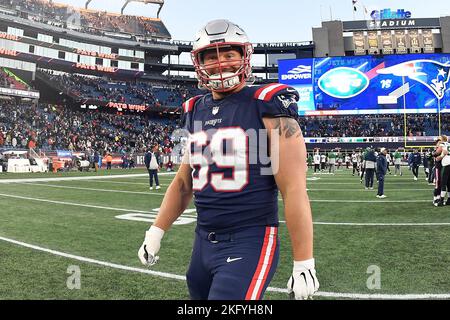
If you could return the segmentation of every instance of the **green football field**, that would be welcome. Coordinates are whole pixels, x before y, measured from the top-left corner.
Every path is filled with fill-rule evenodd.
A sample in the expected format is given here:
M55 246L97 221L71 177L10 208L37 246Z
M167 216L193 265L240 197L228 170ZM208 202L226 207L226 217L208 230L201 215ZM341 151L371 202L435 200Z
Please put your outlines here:
M127 170L116 169L109 172L103 170L97 173L25 174L0 174L0 299L189 299L188 292L184 276L189 263L195 225L196 212L192 205L165 236L159 253L160 261L150 270L140 264L137 254L146 230L157 212L173 174L160 175L161 190L149 191L147 173L143 169ZM376 199L376 190L365 190L359 179L346 169L337 171L335 175L308 173L308 186L314 221L314 250L320 289L314 299L428 299L450 299L450 207L432 207L432 186L427 185L422 169L419 181L414 181L410 171L404 170L404 176L386 175L385 199ZM283 216L283 207L280 199L280 231L281 246L279 267L263 299L287 299L286 284L291 272L292 262L289 239Z

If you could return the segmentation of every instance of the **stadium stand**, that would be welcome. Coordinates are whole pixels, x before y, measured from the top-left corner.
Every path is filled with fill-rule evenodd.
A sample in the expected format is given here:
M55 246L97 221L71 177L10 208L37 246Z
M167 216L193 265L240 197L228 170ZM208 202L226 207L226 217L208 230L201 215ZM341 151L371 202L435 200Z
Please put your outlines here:
M147 115L121 115L97 112L90 112L72 111L62 106L48 105L18 105L13 101L3 101L0 113L0 131L2 135L0 147L28 148L30 142L42 151L57 150L86 151L93 149L99 151L118 153L143 153L150 144L159 144L164 152L169 153L175 144L171 139L171 134L180 125L175 121L150 119Z
M152 106L157 106L180 107L183 102L190 97L199 94L200 90L193 86L170 85L167 83L154 83L139 81L117 81L110 79L90 76L90 77L76 74L62 73L56 73L50 70L40 70L41 75L46 76L52 85L65 88L66 91L77 98L90 99L101 101L110 101L122 103L137 104Z
M97 112L89 112L73 111L62 106L42 105L18 105L13 101L3 101L0 113L0 130L3 136L1 147L27 147L31 139L35 142L37 148L44 150L55 150L60 149L78 151L85 151L92 148L116 153L125 152L144 152L148 145L157 143L163 147L173 148L174 143L171 139L171 135L174 130L181 127L179 121L157 120L144 114L125 115ZM300 123L305 137L372 136L402 136L403 132L401 116L388 117L372 116L355 116L351 117L301 118ZM436 135L438 126L438 119L436 115L429 114L425 115L412 115L407 117L411 127L409 136ZM449 115L443 115L441 119L443 132L449 134Z
M55 3L50 3L44 0L0 0L0 10L5 13L7 12L14 15L34 21L65 28L74 29L84 32L99 35L113 35L107 33L121 33L148 38L170 39L171 35L160 19L126 15L121 15L93 10L81 9L75 8L67 5ZM1 6L8 11L1 10Z
M400 115L377 115L349 116L303 117L299 119L303 133L305 137L345 137L404 136L404 114ZM439 120L436 114L417 114L412 115L407 115L407 136L434 136L438 135L439 127ZM441 116L441 129L444 134L448 134L450 129L449 123L450 117L447 113Z
M148 139L154 139L161 143L164 139L160 137L153 138L153 133L162 130L171 131L167 126L153 123L148 114L123 114L121 109L115 115L104 109L93 112L79 111L80 104L97 102L104 107L108 102L144 106L159 112L163 109L179 111L182 103L189 98L202 93L196 86L195 80L189 84L189 76L179 75L177 81L173 80L177 71L193 71L179 59L173 64L167 64L168 69L175 70L173 74L164 75L163 57L176 53L167 49L160 52L146 48L144 57L128 56L127 59L141 59L145 67L141 75L129 78L116 75L101 75L96 71L85 74L77 74L81 70L66 72L70 70L50 63L43 65L37 62L35 71L29 72L31 79L43 80L56 96L65 94L73 100L63 100L55 106L48 107L48 103L55 103L42 99L31 104L23 103L13 99L2 100L2 108L0 117L3 145L11 146L15 137L18 145L26 144L31 140L35 141L38 148L49 149L59 148L81 151L93 146L106 151L117 152L124 148L143 151L149 143ZM116 14L103 11L80 9L44 0L0 0L0 12L42 23L98 35L127 34L137 40L171 40L170 34L160 19ZM393 115L321 116L301 117L299 121L305 137L400 137L405 135L403 114ZM406 122L406 136L433 136L449 133L449 115L444 113L439 120L436 114L407 115ZM305 43L257 43L254 52L279 53L291 47L297 56L309 57L313 53L305 47ZM0 87L27 90L33 88L7 68L0 68ZM192 42L173 41L172 44L178 46L176 54L187 53L192 49ZM266 64L266 68L261 67L262 72L276 72L277 64ZM78 37L76 42L83 43Z

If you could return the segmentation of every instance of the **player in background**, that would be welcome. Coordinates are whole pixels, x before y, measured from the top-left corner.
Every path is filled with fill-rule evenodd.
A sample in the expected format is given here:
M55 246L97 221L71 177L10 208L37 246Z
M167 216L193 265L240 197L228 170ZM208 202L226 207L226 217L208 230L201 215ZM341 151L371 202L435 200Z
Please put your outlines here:
M433 155L433 153L429 148L425 156L427 157L428 161L429 172L428 179L428 184L430 185L434 185L435 175L435 159Z
M376 165L376 157L375 152L373 149L369 148L368 149L365 155L365 159L364 164L366 178L365 176L365 189L373 189L374 178Z
M394 172L394 176L397 176L398 173L401 177L402 175L401 166L402 156L398 148L394 154L394 164L395 168Z
M354 151L351 156L353 169L352 175L354 176L355 174L355 172L357 172L359 176L358 160L358 156L356 151Z
M348 170L350 166L350 161L351 159L348 153L347 155L346 153L345 157L346 169Z
M314 164L314 172L315 174L318 170L320 172L321 157L318 150L317 150L314 155L314 160L313 158Z
M339 171L342 165L343 160L342 157L342 153L340 152L338 152L337 157L337 168Z
M331 174L335 174L335 170L336 160L337 155L335 151L333 150L332 150L328 153L328 157L329 173Z
M321 171L322 172L326 169L326 165L327 157L325 153L324 152L321 156L320 154Z
M443 143L445 143L447 138L446 136L439 136L436 140L435 148L432 154L434 158L435 162L434 171L435 177L433 205L436 206L442 206L444 201L441 201L441 195L440 197L441 192L442 178L442 173Z
M428 181L429 171L429 167L428 169L429 164L428 163L428 159L425 152L422 152L421 154L423 169L424 167L425 181Z
M307 160L307 165L308 169L312 168L313 162L313 157L312 155L308 153L307 159L306 162Z
M450 205L450 197L447 197L447 201L445 203L445 198L448 193L450 193L450 145L447 136L442 135L440 138L439 148L441 152L439 156L437 157L436 161L441 161L442 169L440 177L441 177L441 181L440 186L441 186L440 193L440 198L438 202L438 206Z
M392 159L389 151L387 151L386 155L385 155L387 163L387 171L390 175L391 174L390 165L392 161Z
M365 173L366 167L366 156L368 152L371 149L368 147L362 152L361 157L361 164L360 177L360 181L362 184Z
M414 150L412 153L410 160L411 169L414 176L414 180L416 181L418 180L419 170L420 165L422 162L421 156L417 149L414 149Z
M288 293L297 299L306 299L314 294L319 288L313 255L313 227L310 205L306 187L306 146L297 120L299 95L295 89L279 84L251 87L246 85L253 79L250 62L253 48L246 34L238 25L226 20L213 20L201 29L195 37L191 55L199 82L199 86L208 90L207 94L188 99L183 105L185 126L190 136L185 160L168 188L155 221L147 232L138 254L142 264L153 265L158 259L158 254L163 236L191 202L193 194L197 213L197 223L191 260L186 277L191 299L248 300L261 300L274 274L279 260L278 215L278 190L282 195L287 229L291 239L293 262L292 274L287 283ZM270 154L270 164L265 163L257 156L261 154ZM262 139L256 133L267 133Z
M380 152L377 157L376 161L376 165L377 169L376 172L378 184L378 187L377 198L387 198L384 194L384 182L388 164L387 163L386 155L388 152L388 150L384 148L381 148Z

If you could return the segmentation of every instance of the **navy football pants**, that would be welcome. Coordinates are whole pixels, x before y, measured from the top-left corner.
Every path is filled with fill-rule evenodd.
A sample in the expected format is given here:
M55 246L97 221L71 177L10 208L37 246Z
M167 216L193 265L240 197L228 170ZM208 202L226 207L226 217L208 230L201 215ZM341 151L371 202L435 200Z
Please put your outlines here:
M155 180L156 186L159 186L158 174L158 170L156 169L148 169L149 175L149 181L150 187L153 187L153 177Z
M277 235L278 227L273 227L258 226L245 228L234 232L224 233L216 233L204 231L197 227L191 261L187 275L187 282L191 299L198 300L258 300L262 299L265 291L275 272L279 257L279 243Z

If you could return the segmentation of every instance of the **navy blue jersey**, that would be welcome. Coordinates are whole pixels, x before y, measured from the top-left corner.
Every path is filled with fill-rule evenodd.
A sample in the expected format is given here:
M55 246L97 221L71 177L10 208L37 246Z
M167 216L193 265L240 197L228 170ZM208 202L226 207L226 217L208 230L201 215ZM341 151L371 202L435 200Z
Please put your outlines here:
M197 210L199 227L209 231L230 230L252 226L278 226L278 190L273 176L270 170L270 161L268 157L268 141L262 117L297 117L297 108L298 94L295 89L282 84L269 84L271 85L246 87L240 91L230 95L221 100L214 100L211 93L189 99L184 104L184 116L185 128L190 132L189 147L193 181L194 200Z

